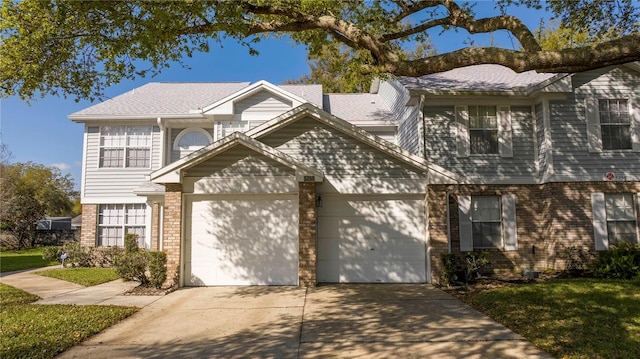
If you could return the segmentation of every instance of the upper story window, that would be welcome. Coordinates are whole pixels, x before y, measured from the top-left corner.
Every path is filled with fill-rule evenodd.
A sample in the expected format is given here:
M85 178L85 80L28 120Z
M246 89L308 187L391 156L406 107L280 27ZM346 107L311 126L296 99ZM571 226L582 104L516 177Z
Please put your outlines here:
M628 101L624 100L600 99L598 103L599 114L599 119L601 130L602 146L604 150L632 149L631 132L631 122Z
M206 131L202 129L186 129L181 131L176 138L173 149L180 152L180 157L185 156L199 149L208 145L212 142L212 136Z
M511 111L510 105L471 105L467 106L458 104L455 108L455 127L456 157L467 157L470 155L498 155L501 157L513 157L513 141Z
M100 153L99 166L106 168L121 168L125 167L134 168L150 168L151 146L151 140L152 126L102 126L100 129Z
M498 123L497 110L496 106L468 106L469 122L470 154L498 154Z
M640 152L640 108L638 108L639 102L632 98L626 99L600 99L588 96L585 100L585 114L587 126L588 148L589 152L616 151L627 151Z

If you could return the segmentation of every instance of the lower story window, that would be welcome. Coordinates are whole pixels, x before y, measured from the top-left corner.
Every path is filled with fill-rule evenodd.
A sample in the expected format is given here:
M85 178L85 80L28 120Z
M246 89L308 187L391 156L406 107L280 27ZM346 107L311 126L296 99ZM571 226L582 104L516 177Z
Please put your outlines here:
M636 222L635 205L633 199L633 194L629 193L619 193L615 194L605 194L605 203L607 226L607 232L609 245L622 242L629 242L636 243L638 237L636 230L637 226Z
M133 233L138 234L138 245L144 244L146 204L105 204L99 206L98 221L98 246L124 246L124 238L126 233Z
M500 248L502 245L502 232L500 198L499 196L472 196L471 201L471 212L473 243L473 248Z

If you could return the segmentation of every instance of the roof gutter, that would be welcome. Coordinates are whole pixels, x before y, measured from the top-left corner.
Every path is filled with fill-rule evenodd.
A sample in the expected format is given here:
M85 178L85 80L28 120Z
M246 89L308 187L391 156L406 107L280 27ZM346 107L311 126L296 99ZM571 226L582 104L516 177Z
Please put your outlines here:
M79 123L110 120L108 121L123 120L156 120L160 117L163 119L202 119L207 118L201 113L190 113L186 114L160 114L138 115L69 115L68 117L71 121Z

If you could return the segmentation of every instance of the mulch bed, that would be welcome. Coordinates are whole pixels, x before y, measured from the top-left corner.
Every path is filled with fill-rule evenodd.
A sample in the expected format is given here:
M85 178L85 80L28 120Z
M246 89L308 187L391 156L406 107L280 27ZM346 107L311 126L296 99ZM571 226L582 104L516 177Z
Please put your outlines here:
M449 287L441 287L442 290L456 297L461 299L467 296L487 290L495 289L508 286L522 285L532 283L536 283L552 281L562 279L569 279L589 277L591 275L586 272L575 272L571 273L565 272L559 272L551 274L541 273L539 278L532 278L514 275L499 275L485 276L478 278L475 282Z
M163 296L171 292L172 290L171 288L167 289L159 289L152 286L142 285L138 285L138 286L124 293L124 295L129 296Z

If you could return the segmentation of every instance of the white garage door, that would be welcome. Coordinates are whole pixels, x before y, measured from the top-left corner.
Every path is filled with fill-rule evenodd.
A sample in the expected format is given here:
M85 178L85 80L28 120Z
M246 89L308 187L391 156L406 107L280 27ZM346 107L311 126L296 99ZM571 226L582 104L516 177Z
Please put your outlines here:
M187 200L185 216L187 220L185 252L185 285L197 286L216 285L298 285L298 206L297 195L221 195L213 197L192 197Z
M377 195L375 196L322 196L323 203L319 211L318 238L318 282L360 282L405 283L426 282L426 276L424 196L409 196Z

